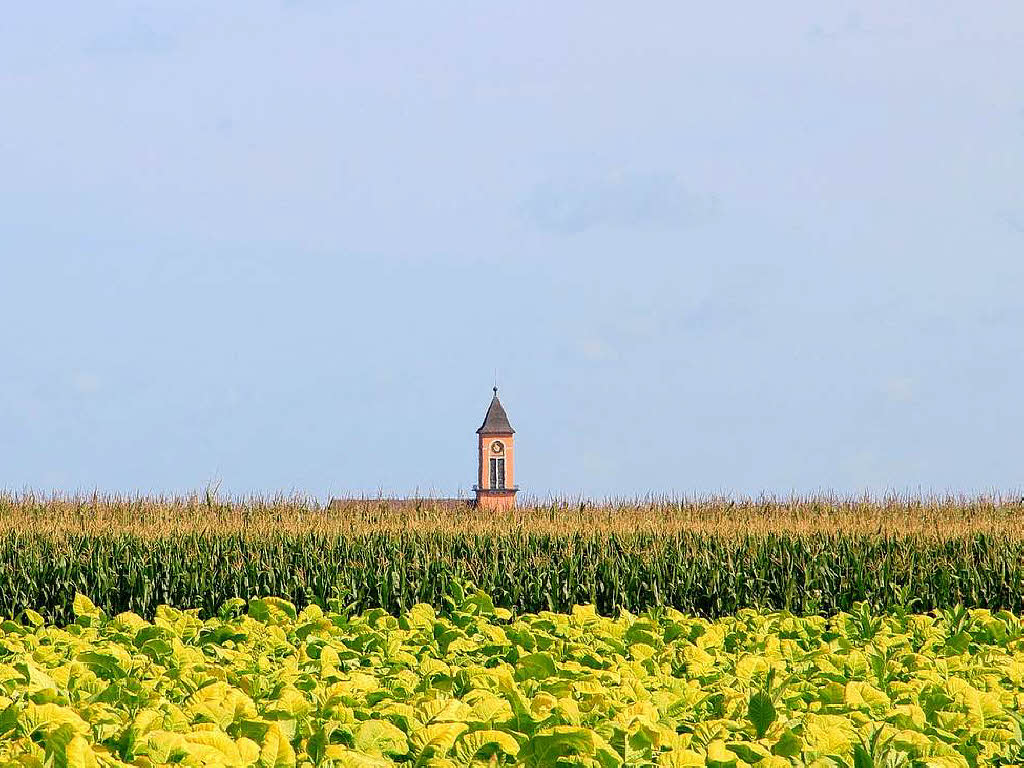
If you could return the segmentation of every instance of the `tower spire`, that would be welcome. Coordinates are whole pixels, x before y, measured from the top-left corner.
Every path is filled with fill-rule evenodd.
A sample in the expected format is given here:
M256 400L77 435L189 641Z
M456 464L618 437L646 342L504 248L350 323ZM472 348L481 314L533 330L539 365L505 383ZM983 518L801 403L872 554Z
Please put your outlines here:
M498 397L496 385L493 389L494 393L492 400L487 410L483 424L478 430L478 434L489 434L493 435L504 434L513 434L515 430L511 426L507 414Z

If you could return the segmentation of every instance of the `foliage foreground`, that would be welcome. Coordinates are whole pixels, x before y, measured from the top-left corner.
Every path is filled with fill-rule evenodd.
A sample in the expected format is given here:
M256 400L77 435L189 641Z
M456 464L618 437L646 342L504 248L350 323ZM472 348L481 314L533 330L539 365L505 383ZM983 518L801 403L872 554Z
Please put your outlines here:
M566 614L545 613L517 616L494 606L487 594L454 588L446 617L421 604L397 618L376 609L357 616L311 606L300 612L277 597L228 603L217 618L202 620L193 612L161 607L152 623L128 612L109 619L84 596L75 597L76 623L60 629L27 611L21 623L3 622L0 655L0 763L11 765L204 765L471 766L500 765L833 766L946 766L1013 765L1024 761L1024 621L1009 613L957 609L934 615L873 615L865 608L827 618L747 611L712 622L668 610L609 619L581 606Z

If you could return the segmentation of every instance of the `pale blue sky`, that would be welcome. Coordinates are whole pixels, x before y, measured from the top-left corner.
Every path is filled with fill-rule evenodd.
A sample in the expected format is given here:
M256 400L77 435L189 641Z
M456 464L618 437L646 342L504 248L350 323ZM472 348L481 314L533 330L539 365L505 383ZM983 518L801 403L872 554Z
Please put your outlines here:
M1024 484L1024 10L1020 2L578 3L175 2L11 5L0 20L0 489L173 492L219 482L225 492L452 493L473 484L475 438L496 369L517 438L519 485L535 495L790 491L1013 490Z

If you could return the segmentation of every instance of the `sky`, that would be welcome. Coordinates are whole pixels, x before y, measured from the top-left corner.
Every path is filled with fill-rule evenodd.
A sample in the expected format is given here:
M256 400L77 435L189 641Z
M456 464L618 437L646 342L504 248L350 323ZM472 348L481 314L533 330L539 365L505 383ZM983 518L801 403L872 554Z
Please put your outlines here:
M516 482L530 498L717 494L1014 492L1024 486L1024 9L1018 0L973 4L914 2L645 3L587 2L451 3L290 0L111 2L49 6L15 3L0 18L0 490L168 494L215 487L225 494L389 495L466 493L476 478L476 435L496 379L516 435Z

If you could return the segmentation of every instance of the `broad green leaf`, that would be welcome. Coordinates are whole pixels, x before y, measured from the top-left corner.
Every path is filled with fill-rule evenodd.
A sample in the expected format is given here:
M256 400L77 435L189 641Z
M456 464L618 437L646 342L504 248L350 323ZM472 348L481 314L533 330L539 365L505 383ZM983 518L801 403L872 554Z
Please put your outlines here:
M803 744L800 738L791 730L787 728L772 748L772 752L776 755L784 757L799 757L803 749Z
M153 731L147 735L145 752L153 763L166 763L177 762L188 756L188 743L181 734L164 731Z
M14 730L18 725L22 707L21 703L12 702L8 699L4 699L7 704L0 712L0 737Z
M771 753L767 748L756 742L727 742L726 748L747 763L754 764L771 757Z
M588 729L576 728L569 726L557 726L534 735L521 749L519 755L519 762L531 768L557 765L561 759L573 756L591 757L599 764L610 768L621 764L621 759L615 751L600 735Z
M516 680L542 680L554 676L556 672L555 664L549 653L538 652L522 656L517 663L516 674Z
M294 620L297 615L293 604L280 598L274 597L266 597L264 598L251 600L248 607L248 615L256 620L278 625L286 624L290 620Z
M235 597L227 600L222 604L219 610L219 614L222 619L228 619L237 615L246 608L246 599Z
M863 745L859 744L854 746L853 757L853 764L854 768L875 768L875 764L870 754Z
M771 698L765 691L759 691L751 696L748 702L747 713L748 717L754 725L758 738L762 738L776 719L776 710Z
M107 652L86 651L78 654L77 659L100 677L107 680L114 680L124 677L131 669L131 660L125 653L118 654Z

